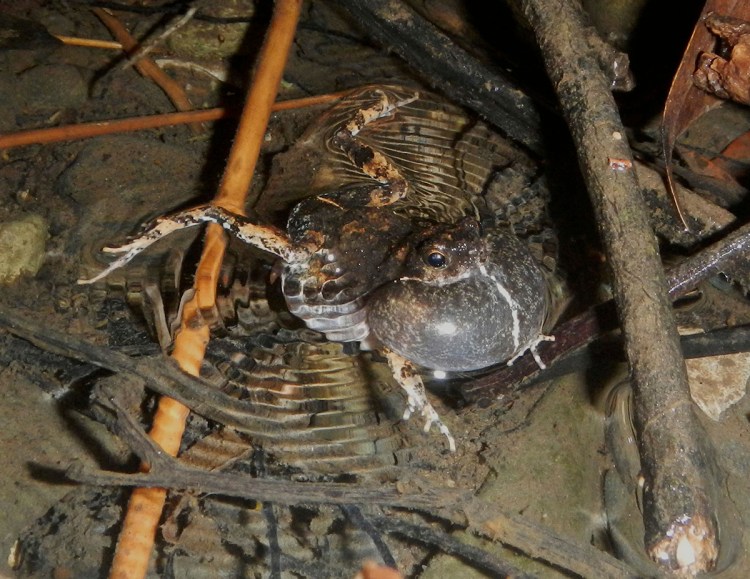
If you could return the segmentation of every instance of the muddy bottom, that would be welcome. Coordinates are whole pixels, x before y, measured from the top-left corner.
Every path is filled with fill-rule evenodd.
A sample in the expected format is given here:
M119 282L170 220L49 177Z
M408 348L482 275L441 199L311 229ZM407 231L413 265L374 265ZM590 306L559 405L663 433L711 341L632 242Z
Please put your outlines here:
M638 483L639 464L630 423L626 370L621 362L604 360L480 406L456 407L462 377L431 383L433 404L457 440L457 453L448 452L445 438L434 429L424 434L420 416L402 420L406 401L381 357L326 340L291 317L270 278L273 260L232 241L222 290L229 317L214 330L204 374L218 389L244 379L254 386L243 395L269 405L243 432L193 414L182 447L185 464L235 473L268 480L338 482L369 486L421 483L469 490L497 511L519 516L576 545L594 548L626 561L641 576L658 574L644 554ZM57 332L131 356L159 356L152 289L161 291L166 319L176 316L181 293L190 288L202 237L197 229L180 232L159 243L127 267L91 287L76 283L103 268L102 246L122 241L145 221L174 210L210 201L217 188L234 128L232 119L201 126L183 126L6 149L0 161L0 243L4 243L0 293L1 307L36 324L38 333ZM130 490L116 486L77 485L64 476L69 465L131 473L139 462L125 442L110 432L116 421L107 400L111 393L147 428L159 397L147 386L116 384L108 371L36 347L4 331L0 333L0 444L5 468L0 484L0 575L24 577L107 577ZM300 577L353 577L365 560L394 564L408 577L494 576L472 556L452 557L447 546L372 523L384 519L438 531L541 577L576 576L574 572L533 560L522 548L508 548L425 514L363 503L346 507L304 504L286 506L204 493L173 491L169 497L150 564L149 577ZM0 132L168 112L173 106L160 90L107 50L58 45L42 34L41 39L0 52ZM703 386L706 413L698 410L713 444L721 486L721 577L744 577L750 565L750 402L745 395L748 359L742 354L691 364L695 382ZM421 86L401 61L373 47L343 16L321 2L307 5L281 91L281 100L386 82ZM170 72L185 87L196 108L241 103L250 59L268 15L247 1L239 11L197 21L173 37L159 55L172 61ZM717 278L680 312L682 325L704 328L747 316L747 302L737 288ZM3 9L59 35L110 38L99 20L88 10L31 2ZM274 155L289 148L324 107L274 114L250 197L257 199L272 170ZM143 35L162 15L147 8L117 13L132 32ZM230 83L221 82L206 69L227 72ZM728 116L724 126L736 126L736 117Z

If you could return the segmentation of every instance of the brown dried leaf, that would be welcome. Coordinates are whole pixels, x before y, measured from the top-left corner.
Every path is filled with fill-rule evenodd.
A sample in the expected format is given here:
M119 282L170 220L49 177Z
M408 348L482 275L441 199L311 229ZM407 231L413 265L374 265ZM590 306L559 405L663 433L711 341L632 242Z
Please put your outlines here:
M726 59L716 54L708 52L701 54L694 76L694 83L700 88L723 99L730 99L743 104L750 105L750 22L713 13L707 16L705 23L706 27L717 37L723 40L731 49L731 54Z
M672 158L674 146L677 138L691 123L712 108L719 102L717 98L697 88L693 82L693 75L699 55L703 52L711 52L714 47L716 39L704 24L704 19L711 12L746 20L750 17L750 4L741 0L707 0L676 73L665 104L662 125L662 142L666 167L667 184L682 223L688 228L677 197L672 174Z

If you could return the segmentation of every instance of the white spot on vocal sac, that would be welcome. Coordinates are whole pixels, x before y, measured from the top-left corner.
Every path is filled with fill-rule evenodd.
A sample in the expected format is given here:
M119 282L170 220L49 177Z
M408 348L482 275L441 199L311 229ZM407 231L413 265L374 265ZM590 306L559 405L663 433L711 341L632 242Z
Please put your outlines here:
M457 327L455 323L448 321L438 323L437 327L437 331L439 335L450 336L454 335L457 331Z

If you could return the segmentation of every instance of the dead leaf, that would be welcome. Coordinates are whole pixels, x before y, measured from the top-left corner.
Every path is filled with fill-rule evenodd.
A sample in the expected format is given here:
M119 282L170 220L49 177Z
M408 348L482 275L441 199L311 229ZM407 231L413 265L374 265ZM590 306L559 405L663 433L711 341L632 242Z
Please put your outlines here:
M705 26L711 31L713 35L722 40L731 50L728 58L709 52L705 52L700 55L697 68L694 74L694 83L700 88L723 99L728 99L750 106L750 23L744 20L712 13L706 17Z
M712 52L717 40L703 23L708 14L712 12L745 20L750 19L750 3L739 0L708 0L699 18L674 78L665 105L662 123L662 143L664 154L668 187L680 219L687 229L687 225L675 189L672 170L673 149L677 138L690 124L720 102L716 97L701 90L694 85L693 76L699 55L704 52Z

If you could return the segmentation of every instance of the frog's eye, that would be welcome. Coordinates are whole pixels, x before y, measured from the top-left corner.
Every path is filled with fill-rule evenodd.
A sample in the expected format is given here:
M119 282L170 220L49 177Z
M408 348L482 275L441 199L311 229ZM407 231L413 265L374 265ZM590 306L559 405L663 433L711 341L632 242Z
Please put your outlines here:
M447 261L446 256L442 253L438 251L432 251L425 256L425 260L426 264L434 268L441 268L445 267Z

